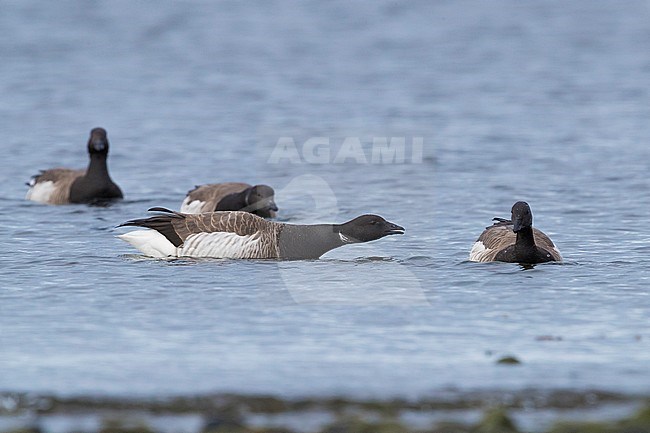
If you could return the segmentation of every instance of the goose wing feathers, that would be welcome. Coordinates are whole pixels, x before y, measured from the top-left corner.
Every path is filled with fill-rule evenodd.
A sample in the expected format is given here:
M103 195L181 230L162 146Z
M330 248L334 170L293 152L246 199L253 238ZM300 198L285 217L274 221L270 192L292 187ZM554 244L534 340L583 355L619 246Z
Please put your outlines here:
M44 203L57 204L64 204L69 202L70 189L75 180L80 177L84 176L86 170L77 170L62 168L53 168L55 169L41 170L39 174L33 176L28 184L30 188L27 193L26 199Z
M125 223L120 226L136 226L150 228L160 233L178 249L178 255L243 258L275 258L279 256L278 237L282 224L267 221L260 217L246 212L225 211L200 214L186 214L156 207L148 210L164 213L149 218L132 220Z
M229 182L228 183L210 184L206 184L197 186L188 192L183 203L183 210L190 210L193 202L200 202L200 208L196 213L210 212L214 210L219 202L226 196L231 194L238 193L250 187L250 185L245 183Z
M81 169L77 170L62 168L53 168L55 169L41 170L39 174L32 177L34 183L42 182L51 181L56 183L63 182L71 184L76 178L85 175L86 170Z

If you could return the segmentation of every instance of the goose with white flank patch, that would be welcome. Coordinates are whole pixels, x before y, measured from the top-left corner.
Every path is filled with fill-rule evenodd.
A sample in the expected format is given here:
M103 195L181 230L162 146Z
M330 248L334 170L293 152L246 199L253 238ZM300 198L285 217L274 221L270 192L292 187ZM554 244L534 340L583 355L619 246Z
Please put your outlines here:
M243 211L252 213L264 218L274 218L278 209L274 201L274 190L269 185L252 185L245 183L228 182L227 183L208 184L197 186L187 194L179 210L183 213L196 214L219 211Z
M163 213L152 217L128 221L119 226L129 226L144 227L152 230L137 230L117 236L146 255L159 258L170 257L199 257L245 259L274 259L287 260L316 259L332 249L349 244L366 242L379 239L389 235L403 234L404 228L389 222L377 215L363 215L342 224L294 225L269 221L247 212L226 211L198 214L186 214L156 207L148 210Z
M26 195L26 199L42 203L56 205L75 203L85 203L98 204L107 202L111 200L124 198L122 192L109 176L107 165L107 158L109 147L106 131L102 128L93 128L87 145L90 161L86 170L75 170L63 168L56 168L42 171L38 174L33 176L28 184L30 188Z
M526 202L519 201L513 205L511 213L511 220L499 218L494 218L496 222L491 226L486 228L472 247L469 257L469 261L483 262L496 261L532 264L553 261L561 262L562 258L559 251L551 239L541 231L532 227L532 211Z

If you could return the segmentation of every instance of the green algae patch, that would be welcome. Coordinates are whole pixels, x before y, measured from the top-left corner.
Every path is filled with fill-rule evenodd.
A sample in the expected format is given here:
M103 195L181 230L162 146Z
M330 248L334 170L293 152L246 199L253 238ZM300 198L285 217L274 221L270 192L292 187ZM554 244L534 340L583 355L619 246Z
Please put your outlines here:
M613 426L604 423L592 422L560 422L555 424L548 433L625 433L619 430L615 430Z
M413 430L393 420L371 422L357 417L353 417L340 420L326 427L322 431L322 433L411 433Z
M635 414L628 418L617 421L607 422L566 422L564 421L556 423L547 433L650 433L650 405L646 405Z
M521 361L517 358L513 356L506 356L499 358L496 362L497 364L508 365L517 365L521 364Z
M142 422L131 422L123 420L111 419L105 419L98 433L156 433L154 430L150 429L147 425Z
M471 431L475 433L519 433L513 422L508 416L506 410L502 408L494 408L487 411L479 424Z

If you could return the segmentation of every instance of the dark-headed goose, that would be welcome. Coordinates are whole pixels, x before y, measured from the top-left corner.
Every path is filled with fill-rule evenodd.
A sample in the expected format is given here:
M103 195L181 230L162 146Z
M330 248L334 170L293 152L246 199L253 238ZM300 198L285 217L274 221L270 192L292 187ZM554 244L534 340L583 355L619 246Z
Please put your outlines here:
M28 184L30 188L27 193L26 199L42 203L57 205L73 203L97 203L124 198L121 190L110 178L107 166L107 158L109 147L106 131L102 128L93 128L88 142L89 164L86 170L75 170L63 168L58 168L41 171L38 175L33 176Z
M549 237L539 230L532 227L532 213L528 204L521 201L513 204L511 220L499 218L494 218L497 222L485 229L473 246L470 252L469 260L479 262L499 261L532 264L553 261L563 261L559 251Z
M226 211L198 214L186 214L161 208L152 208L148 210L164 213L150 218L132 220L120 225L144 227L152 230L137 230L117 236L129 243L146 255L154 257L200 257L246 259L316 259L328 251L348 244L372 241L389 235L403 234L404 229L375 215L363 215L343 224L294 225L270 221L246 212Z
M179 210L184 213L195 214L218 211L243 211L252 213L265 218L271 218L275 216L278 209L274 201L274 190L268 185L257 185L253 186L246 183L231 183L206 184L198 186L188 192Z

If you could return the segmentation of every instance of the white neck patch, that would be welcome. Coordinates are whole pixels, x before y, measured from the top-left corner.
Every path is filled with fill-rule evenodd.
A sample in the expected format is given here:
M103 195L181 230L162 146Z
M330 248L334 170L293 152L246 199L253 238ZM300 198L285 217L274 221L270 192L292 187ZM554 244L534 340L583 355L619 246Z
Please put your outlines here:
M349 243L353 243L354 241L350 238L349 238L343 234L344 233L339 232L339 236L342 242L346 244Z

